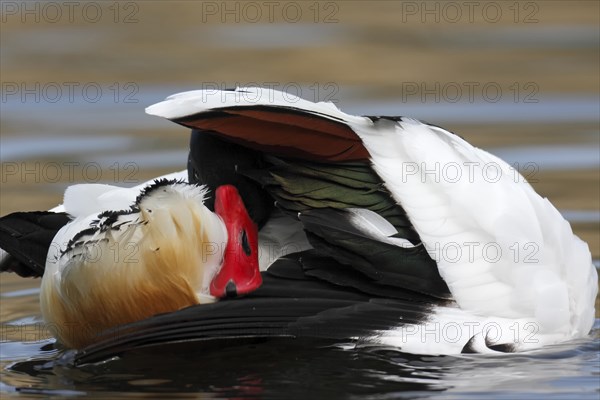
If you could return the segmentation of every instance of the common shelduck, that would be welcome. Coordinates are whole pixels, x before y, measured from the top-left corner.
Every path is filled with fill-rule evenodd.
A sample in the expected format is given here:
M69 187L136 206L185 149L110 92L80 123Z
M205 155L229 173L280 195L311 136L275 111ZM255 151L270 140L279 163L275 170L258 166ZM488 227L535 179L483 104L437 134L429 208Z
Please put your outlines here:
M233 90L202 90L177 94L147 109L148 114L160 116L192 129L188 167L189 183L205 185L210 191L225 185L235 185L263 239L260 247L264 252L268 240L278 242L273 262L262 274L263 285L240 298L189 307L114 328L78 353L77 362L96 361L138 348L182 341L241 340L245 338L300 337L332 339L341 343L380 344L419 354L494 353L522 351L588 335L594 321L594 303L598 288L597 274L587 245L574 235L569 225L547 199L540 197L519 173L501 160L441 128L406 117L367 116L359 117L345 114L330 103L313 103L288 94L262 88L240 88Z

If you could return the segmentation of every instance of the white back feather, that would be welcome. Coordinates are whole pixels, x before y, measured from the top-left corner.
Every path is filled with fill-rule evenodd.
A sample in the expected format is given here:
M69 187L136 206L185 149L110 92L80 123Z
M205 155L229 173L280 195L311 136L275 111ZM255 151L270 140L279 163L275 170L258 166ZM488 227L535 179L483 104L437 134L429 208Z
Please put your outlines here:
M86 216L90 214L111 210L124 210L129 208L133 203L142 190L151 185L157 180L167 179L187 182L188 177L187 170L183 170L158 177L151 180L130 188L116 186L104 184L79 184L73 185L67 188L64 195L63 204L50 210L56 212L66 212L75 217Z
M545 332L561 333L566 337L586 335L593 325L594 314L593 299L597 291L597 279L588 248L573 234L569 225L547 199L541 198L517 171L496 157L472 146L457 136L437 127L432 127L415 120L403 119L396 124L376 124L371 128L359 127L355 129L371 154L374 167L398 202L404 207L431 256L436 260L441 275L447 283L461 308L479 315L512 318L528 317L535 320ZM450 168L458 172L449 177ZM447 252L456 249L454 255Z
M350 213L351 216L350 221L356 228L364 232L370 233L374 237L381 241L406 248L416 247L411 242L405 239L390 237L398 233L395 227L388 221L380 215L368 209L356 208L349 208L345 210Z

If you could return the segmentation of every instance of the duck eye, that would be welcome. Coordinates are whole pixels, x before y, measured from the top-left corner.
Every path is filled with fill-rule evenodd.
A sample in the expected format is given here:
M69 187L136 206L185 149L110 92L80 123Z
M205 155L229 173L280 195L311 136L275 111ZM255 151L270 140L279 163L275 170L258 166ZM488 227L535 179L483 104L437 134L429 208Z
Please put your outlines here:
M250 256L252 252L250 244L249 245L247 234L245 229L242 229L241 233L241 237L240 239L241 245L244 252L247 256Z

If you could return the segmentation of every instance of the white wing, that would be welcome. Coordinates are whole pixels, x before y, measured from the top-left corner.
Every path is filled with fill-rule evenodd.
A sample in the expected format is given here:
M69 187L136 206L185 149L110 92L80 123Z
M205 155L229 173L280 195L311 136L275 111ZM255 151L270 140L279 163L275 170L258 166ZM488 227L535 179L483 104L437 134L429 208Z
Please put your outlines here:
M276 107L295 108L307 112L313 113L329 119L360 124L365 122L366 118L353 116L342 112L332 102L320 102L316 103L302 99L292 94L259 87L241 87L231 91L213 90L198 90L179 93L169 96L166 100L148 107L145 110L147 114L158 116L169 119L173 119L188 116L218 108L255 106L260 105L267 105Z
M574 235L569 225L547 199L540 197L517 171L498 158L469 144L459 137L440 128L427 125L415 120L403 118L395 124L384 120L367 129L359 127L355 129L371 154L374 167L396 199L407 212L429 253L437 261L440 272L462 309L479 315L512 318L529 318L536 321L543 331L561 333L570 336L580 336L588 333L594 321L594 300L597 290L597 277L587 245Z

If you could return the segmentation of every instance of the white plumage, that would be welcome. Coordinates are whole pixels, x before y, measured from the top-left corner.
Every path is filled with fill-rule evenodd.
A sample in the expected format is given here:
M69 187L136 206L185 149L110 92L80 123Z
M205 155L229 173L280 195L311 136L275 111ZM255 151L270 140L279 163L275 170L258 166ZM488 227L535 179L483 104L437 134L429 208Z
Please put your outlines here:
M559 335L564 339L586 335L592 327L594 316L594 301L597 291L597 277L587 245L574 235L569 225L548 200L539 196L524 178L503 161L480 149L475 148L459 137L444 130L409 119L402 119L391 130L387 127L356 130L372 156L374 168L383 179L396 200L404 207L430 254L437 262L440 273L450 288L461 309L478 315L518 319L523 317L539 325L540 334ZM448 165L459 167L460 179L456 182L435 172ZM417 166L416 174L402 174L402 162ZM457 248L457 256L445 254L444 250ZM494 176L489 172L494 167Z
M158 313L172 311L195 304L215 301L209 290L209 285L222 264L224 247L228 240L223 221L203 205L208 189L179 181L160 179L131 188L122 188L105 185L77 185L67 190L62 208L75 218L59 230L49 248L40 293L42 314L57 338L70 347L80 347L93 341L95 336L103 330L117 325L142 319ZM179 173L166 176L178 178L184 174ZM215 251L206 251L209 246Z
M503 161L487 152L472 146L457 135L410 118L375 118L351 116L340 111L332 103L313 103L288 94L262 88L239 88L234 91L194 91L176 94L146 109L147 113L170 119L175 119L221 108L267 106L299 111L346 124L359 136L369 153L373 168L382 179L396 201L404 208L429 254L437 263L440 274L449 287L456 302L456 307L437 308L426 325L380 333L377 337L384 343L399 344L399 337L407 337L407 329L421 331L456 323L463 327L456 342L444 340L440 342L419 340L403 349L420 353L459 353L467 340L473 336L472 348L480 349L490 337L489 326L499 327L498 342L513 343L519 351L587 335L594 321L594 301L598 290L596 269L592 264L588 246L574 235L569 224L548 200L539 196L520 174ZM383 225L362 221L366 230L388 232Z

